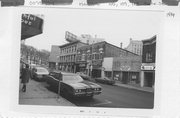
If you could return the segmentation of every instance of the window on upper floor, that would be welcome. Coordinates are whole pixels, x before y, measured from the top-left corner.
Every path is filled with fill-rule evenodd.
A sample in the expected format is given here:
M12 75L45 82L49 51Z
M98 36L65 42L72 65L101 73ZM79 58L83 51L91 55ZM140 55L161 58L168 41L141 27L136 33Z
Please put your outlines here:
M85 54L82 54L82 56L81 61L85 61Z
M100 53L99 55L99 59L103 59L103 53Z
M95 60L95 53L93 53L92 56L92 60Z
M95 55L95 59L99 59L99 54L97 52Z
M146 55L146 62L152 62L153 58L153 57L151 52L147 52Z

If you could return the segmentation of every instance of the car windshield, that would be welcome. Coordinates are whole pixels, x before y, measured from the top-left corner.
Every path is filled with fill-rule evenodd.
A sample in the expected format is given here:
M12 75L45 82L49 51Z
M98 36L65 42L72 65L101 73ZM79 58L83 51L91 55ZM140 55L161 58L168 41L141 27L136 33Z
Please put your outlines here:
M70 82L74 83L75 82L80 82L84 80L78 75L63 75L63 81L66 82Z

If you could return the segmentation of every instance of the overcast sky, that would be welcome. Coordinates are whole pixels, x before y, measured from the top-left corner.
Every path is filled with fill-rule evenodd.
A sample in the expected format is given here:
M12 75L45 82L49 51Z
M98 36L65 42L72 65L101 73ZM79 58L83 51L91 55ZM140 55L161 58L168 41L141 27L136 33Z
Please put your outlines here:
M65 31L69 31L78 36L82 34L89 34L93 36L93 38L96 34L98 38L103 38L108 42L119 47L121 42L123 43L123 48L127 46L129 43L129 39L131 38L134 40L141 40L150 38L155 35L159 33L159 30L161 21L161 17L159 12L147 11L138 11L116 10L103 10L81 9L50 9L45 11L41 9L42 10L36 10L38 14L40 13L44 14L44 27L43 34L38 35L34 37L27 39L25 43L39 49L45 49L50 51L51 47L51 45L61 45L65 43L66 43L65 36Z

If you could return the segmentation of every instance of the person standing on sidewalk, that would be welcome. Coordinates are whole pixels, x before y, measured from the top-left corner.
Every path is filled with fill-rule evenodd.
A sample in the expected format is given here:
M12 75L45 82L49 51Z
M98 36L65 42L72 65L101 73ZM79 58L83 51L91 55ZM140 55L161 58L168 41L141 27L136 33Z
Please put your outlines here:
M28 63L27 65L26 63L25 68L22 69L21 82L23 84L22 91L25 92L26 92L26 85L29 81L30 77L30 72Z

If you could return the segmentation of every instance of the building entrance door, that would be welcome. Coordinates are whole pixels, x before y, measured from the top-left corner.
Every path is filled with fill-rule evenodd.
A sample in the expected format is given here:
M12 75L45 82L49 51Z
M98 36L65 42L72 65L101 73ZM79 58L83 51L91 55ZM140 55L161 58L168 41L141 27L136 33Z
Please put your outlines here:
M123 72L122 78L122 82L123 84L127 84L128 82L128 72Z
M150 87L152 87L153 83L153 72L145 72L145 86Z

